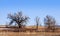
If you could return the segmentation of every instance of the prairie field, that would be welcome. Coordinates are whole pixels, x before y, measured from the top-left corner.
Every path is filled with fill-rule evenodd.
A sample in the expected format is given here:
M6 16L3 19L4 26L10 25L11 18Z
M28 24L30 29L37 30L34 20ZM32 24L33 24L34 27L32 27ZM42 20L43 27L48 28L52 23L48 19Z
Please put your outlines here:
M8 29L7 30L4 30L4 28L1 29L0 27L0 36L60 36L60 31L58 31L58 32L56 31L56 32L44 32L44 27L43 28L42 27L39 27L39 30L42 30L38 32L33 31L33 32L30 32L30 29L33 29L29 27L26 27L29 28L29 31L26 31L26 32L13 32L13 31L11 31L12 30L12 27L10 31L8 31ZM28 29L27 30L28 30ZM60 29L59 29L60 30Z
M60 32L0 32L0 36L60 36Z

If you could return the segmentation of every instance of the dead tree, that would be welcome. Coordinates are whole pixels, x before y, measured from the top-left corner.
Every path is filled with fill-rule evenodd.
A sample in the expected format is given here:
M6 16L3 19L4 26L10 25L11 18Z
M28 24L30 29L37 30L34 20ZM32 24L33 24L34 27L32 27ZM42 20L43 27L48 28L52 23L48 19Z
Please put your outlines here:
M12 25L14 22L16 26L17 23L18 28L23 28L21 27L25 28L22 26L26 25L27 21L29 18L30 17L24 16L23 16L22 12L17 12L19 13L12 14L8 14L8 19L9 17L10 21L9 25Z
M38 17L36 17L36 29L38 32L38 25L40 24L39 20L41 19Z
M47 15L45 19L44 17L44 23L47 28L46 31L50 31L49 30L53 32L55 31L55 28L56 22L55 18L51 17L52 16Z

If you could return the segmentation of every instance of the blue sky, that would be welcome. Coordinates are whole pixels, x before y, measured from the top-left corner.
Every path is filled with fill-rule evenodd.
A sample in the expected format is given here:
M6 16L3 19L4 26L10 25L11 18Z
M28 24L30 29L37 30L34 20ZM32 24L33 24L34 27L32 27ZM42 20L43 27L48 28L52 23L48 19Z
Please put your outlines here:
M8 20L7 17L8 13L14 13L20 11L24 12L22 13L30 17L32 19L29 19L29 21L28 25L34 25L35 24L35 20L34 20L36 16L39 16L42 24L43 24L44 20L44 18L46 15L50 15L54 17L59 25L60 23L60 0L0 0L0 23L1 25L5 25L7 21L8 23L9 21L8 22L9 18Z

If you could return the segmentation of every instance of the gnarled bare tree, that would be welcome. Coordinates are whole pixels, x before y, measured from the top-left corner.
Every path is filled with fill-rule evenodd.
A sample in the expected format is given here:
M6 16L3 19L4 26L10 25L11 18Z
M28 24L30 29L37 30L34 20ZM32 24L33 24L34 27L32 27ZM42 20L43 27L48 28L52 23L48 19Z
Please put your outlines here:
M27 24L27 20L30 18L26 16L23 16L22 12L17 12L19 13L16 13L12 15L13 14L8 14L8 18L12 20L10 21L9 25L12 25L15 21L15 24L17 24L19 28L23 28L21 27L25 25L26 22Z
M55 18L54 18L51 16L47 15L45 19L44 17L44 23L46 27L47 25L47 30L46 28L47 31L52 30L54 33L55 29L56 22Z

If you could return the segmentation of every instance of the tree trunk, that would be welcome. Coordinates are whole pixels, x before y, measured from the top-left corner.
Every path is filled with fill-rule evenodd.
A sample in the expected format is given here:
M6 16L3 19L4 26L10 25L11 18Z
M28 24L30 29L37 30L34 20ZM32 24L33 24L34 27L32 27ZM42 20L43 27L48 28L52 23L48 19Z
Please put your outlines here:
M22 28L21 24L20 26L19 24L19 28Z

